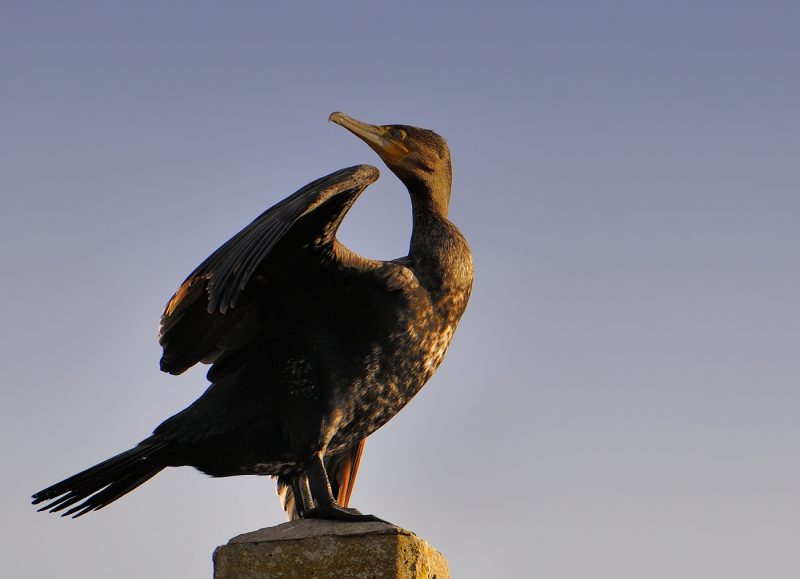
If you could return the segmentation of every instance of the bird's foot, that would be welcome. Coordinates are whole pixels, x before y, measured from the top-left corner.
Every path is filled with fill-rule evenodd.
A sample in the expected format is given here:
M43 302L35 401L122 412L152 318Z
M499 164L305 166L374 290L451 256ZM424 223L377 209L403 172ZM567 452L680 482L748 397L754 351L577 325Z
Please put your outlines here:
M303 513L303 518L315 519L336 520L351 522L380 522L387 523L387 522L373 515L363 514L356 509L342 507L334 503L335 504L324 504L307 511Z
M329 520L337 520L349 522L387 522L372 515L364 515L355 509L343 507L339 505L333 495L325 467L322 453L316 453L310 463L306 471L307 478L311 495L315 501L317 506L302 513L303 518L315 518Z

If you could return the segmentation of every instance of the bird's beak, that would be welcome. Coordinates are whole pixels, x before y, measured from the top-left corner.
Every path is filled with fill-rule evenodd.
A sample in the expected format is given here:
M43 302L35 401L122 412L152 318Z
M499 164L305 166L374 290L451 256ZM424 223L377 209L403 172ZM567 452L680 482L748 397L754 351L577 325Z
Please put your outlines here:
M390 163L397 162L408 154L409 150L400 142L394 139L385 136L386 129L380 126L372 125L359 121L341 112L335 112L330 115L328 120L342 126L361 139L369 145L385 162Z

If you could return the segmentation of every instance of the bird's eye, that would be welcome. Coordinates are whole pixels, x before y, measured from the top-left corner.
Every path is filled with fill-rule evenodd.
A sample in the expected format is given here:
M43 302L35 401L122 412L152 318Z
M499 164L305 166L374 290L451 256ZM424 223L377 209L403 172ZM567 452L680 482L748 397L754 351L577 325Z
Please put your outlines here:
M393 139L401 141L405 139L407 135L407 133L402 129L397 128L393 128L390 130L390 134Z

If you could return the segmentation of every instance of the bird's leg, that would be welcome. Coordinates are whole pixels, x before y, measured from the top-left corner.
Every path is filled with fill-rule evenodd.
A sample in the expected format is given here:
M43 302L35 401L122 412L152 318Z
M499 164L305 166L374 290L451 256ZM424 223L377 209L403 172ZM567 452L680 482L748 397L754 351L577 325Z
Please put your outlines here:
M296 475L292 479L292 487L295 498L295 501L297 512L300 518L305 518L307 513L314 508L314 502L311 493L307 476L301 473Z
M308 482L312 495L316 502L317 507L305 513L304 518L313 518L330 519L354 522L386 522L372 515L365 515L354 509L340 507L334 498L321 453L316 453L306 472Z

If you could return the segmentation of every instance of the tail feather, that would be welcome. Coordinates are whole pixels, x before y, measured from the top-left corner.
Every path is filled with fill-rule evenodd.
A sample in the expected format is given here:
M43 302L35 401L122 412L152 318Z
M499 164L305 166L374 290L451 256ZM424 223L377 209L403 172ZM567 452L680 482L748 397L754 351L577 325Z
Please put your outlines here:
M61 516L79 517L91 511L100 509L141 485L167 466L161 454L167 443L143 443L133 448L38 492L33 495L33 504L38 504L48 501L39 511L59 512L69 508Z

